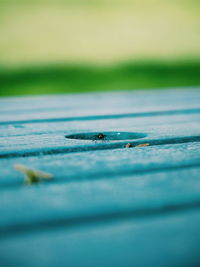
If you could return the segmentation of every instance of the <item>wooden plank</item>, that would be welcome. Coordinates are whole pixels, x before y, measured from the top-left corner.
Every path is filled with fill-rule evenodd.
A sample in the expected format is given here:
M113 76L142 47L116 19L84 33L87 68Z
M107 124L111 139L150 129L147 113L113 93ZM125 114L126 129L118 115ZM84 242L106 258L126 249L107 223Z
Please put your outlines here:
M13 190L4 190L0 196L0 201L2 204L0 207L0 213L4 215L1 219L0 224L0 228L1 238L16 234L18 235L24 232L43 230L47 227L54 228L65 226L70 227L96 221L103 221L126 217L126 216L137 217L151 216L157 214L179 210L198 208L200 207L200 186L199 175L200 167L193 168L165 171L150 174L128 175L124 177L115 177L115 179L107 179L106 174L100 180L84 181L77 183L72 183L52 185L48 184L39 186L23 187Z
M41 121L49 119L55 119L60 120L72 118L91 117L102 115L106 116L111 115L135 113L146 113L158 111L163 111L187 109L200 109L200 89L191 89L189 90L184 90L180 91L175 89L173 90L156 91L151 90L139 92L133 92L129 91L125 92L107 93L79 94L81 95L54 96L36 97L5 99L1 99L0 102L0 122L3 123L26 122L37 121Z
M156 140L163 140L171 138L175 139L165 143L176 143L176 138L190 137L192 141L198 140L200 131L199 116L196 116L195 121L190 121L190 115L187 119L185 116L185 121L181 123L158 125L144 125L141 130L141 126L135 127L134 123L134 119L128 119L119 121L115 119L113 122L103 121L88 125L88 131L83 131L86 135L96 131L97 135L104 127L103 133L109 131L116 131L115 135L121 132L139 133L146 134L146 137L139 139L135 138L131 139L128 137L123 140L109 140L109 133L107 142L95 142L95 133L93 136L92 140L83 140L67 138L64 136L74 134L78 132L79 127L78 124L76 130L68 129L64 132L52 134L47 134L6 137L0 138L0 157L17 156L24 155L28 155L32 153L40 154L43 153L57 153L78 151L87 150L118 148L124 147L129 141L137 144L136 140L140 143L150 143ZM187 128L185 128L185 124L187 121ZM192 139L196 137L198 139Z
M166 170L169 168L182 168L180 167L198 165L200 162L200 142L190 142L192 143L164 145L141 147L136 147L124 149L108 150L91 151L87 152L52 155L42 155L33 157L11 158L0 159L0 165L1 173L0 186L2 187L18 185L23 185L23 176L13 168L15 164L24 164L31 168L40 169L53 174L55 178L53 182L78 181L82 179L91 180L99 179L103 176L110 178L120 175L147 172L159 170Z
M189 103L190 102L198 104L198 103L195 99L199 98L199 87L191 88L176 88L157 90L150 89L146 90L142 90L126 91L126 90L114 92L96 92L73 94L68 94L31 96L9 97L4 97L0 99L0 110L8 113L13 112L21 111L22 112L27 111L33 112L39 109L43 110L56 109L70 108L75 109L76 106L81 108L88 107L88 104L91 104L93 109L96 103L98 105L103 103L108 105L109 104L117 106L123 106L124 103L128 104L134 104L140 107L139 102L145 101L143 103L148 104L148 108L152 106L152 102L156 101L158 106L165 105L169 107L170 102L177 102L179 106L180 103L187 105L187 98Z
M199 252L200 234L199 230L200 218L200 213L193 211L188 212L169 214L146 218L142 220L134 219L119 221L112 221L108 224L98 223L100 224L87 225L84 227L67 230L66 228L59 228L55 231L51 231L47 228L42 232L34 232L27 235L5 239L0 241L0 260L2 265L13 267L18 266L35 267L33 266L44 267L54 267L55 265L62 266L69 266L73 267L78 266L157 266L165 267L178 266L200 266Z
M65 135L68 133L74 133L84 131L99 131L112 130L116 131L120 129L124 131L133 129L139 132L144 130L148 131L158 127L162 128L169 125L173 128L177 124L189 122L188 123L196 122L197 126L200 119L200 112L183 112L183 114L181 110L180 114L174 113L170 114L166 114L158 113L153 115L150 113L146 116L142 115L138 117L130 116L119 117L109 118L88 119L84 119L72 121L63 121L57 122L49 121L34 123L22 123L18 124L0 125L0 137L17 136L32 135L57 133Z

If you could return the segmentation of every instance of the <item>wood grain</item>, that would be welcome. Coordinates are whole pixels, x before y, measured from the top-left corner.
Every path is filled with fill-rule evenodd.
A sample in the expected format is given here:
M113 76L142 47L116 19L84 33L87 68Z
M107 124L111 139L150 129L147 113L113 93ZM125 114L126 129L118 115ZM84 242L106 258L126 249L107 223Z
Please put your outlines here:
M200 194L200 89L192 89L172 90L96 94L9 98L0 99L0 215L0 262L5 266L91 266L198 266L200 262L199 252ZM22 164L29 168L52 174L54 178L49 181L30 186L25 185L23 175L13 168L17 164ZM94 140L95 133L106 136L106 140ZM116 140L111 139L119 133L129 137ZM69 134L81 139L70 139ZM132 133L136 134L134 138L129 138ZM128 142L132 145L127 147Z

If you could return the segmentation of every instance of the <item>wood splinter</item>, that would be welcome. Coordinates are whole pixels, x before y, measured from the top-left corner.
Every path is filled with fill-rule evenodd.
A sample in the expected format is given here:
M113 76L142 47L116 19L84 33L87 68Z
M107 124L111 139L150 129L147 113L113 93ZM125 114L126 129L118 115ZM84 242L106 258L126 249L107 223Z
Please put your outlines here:
M143 147L151 145L148 143L145 143L143 144L138 145L135 147Z
M49 180L53 178L53 175L49 173L43 172L39 170L31 169L25 166L25 165L19 164L14 165L15 169L25 174L25 183L29 185L41 182L41 180Z

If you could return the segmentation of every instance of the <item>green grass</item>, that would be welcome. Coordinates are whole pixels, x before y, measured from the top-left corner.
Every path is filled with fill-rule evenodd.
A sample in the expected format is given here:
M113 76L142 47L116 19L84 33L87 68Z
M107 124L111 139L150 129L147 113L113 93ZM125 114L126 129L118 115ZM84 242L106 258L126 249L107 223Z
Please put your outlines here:
M140 62L136 63L130 62L122 64L118 64L106 66L80 65L58 65L34 67L29 67L6 69L4 68L0 69L0 81L1 87L0 92L0 96L44 94L69 93L96 91L126 90L128 89L179 87L196 86L200 86L200 62L181 62L177 63L163 62Z
M199 47L200 39L199 31L200 25L199 15L200 1L193 0L61 0L1 0L0 5L0 65L0 96L82 92L132 89L200 86L200 51Z

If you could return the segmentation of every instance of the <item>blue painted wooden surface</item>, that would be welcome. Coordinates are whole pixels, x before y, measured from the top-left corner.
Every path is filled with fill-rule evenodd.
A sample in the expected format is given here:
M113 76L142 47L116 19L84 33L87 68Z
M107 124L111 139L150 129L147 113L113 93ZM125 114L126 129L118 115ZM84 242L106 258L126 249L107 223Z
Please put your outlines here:
M197 87L188 89L133 92L101 93L78 95L50 96L11 98L0 99L0 238L0 266L6 266L104 266L200 266L199 250L200 244L200 101L200 91ZM31 168L50 173L55 177L50 181L30 186L25 185L23 175L13 168L17 164L23 164ZM103 141L97 138L99 133L104 134ZM129 142L131 147L125 148Z

